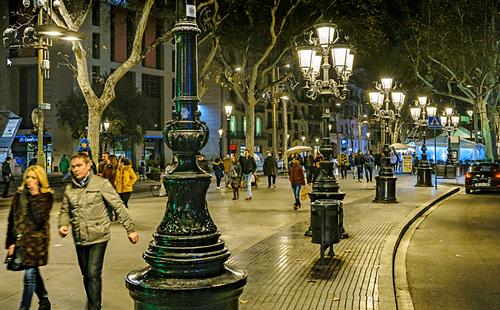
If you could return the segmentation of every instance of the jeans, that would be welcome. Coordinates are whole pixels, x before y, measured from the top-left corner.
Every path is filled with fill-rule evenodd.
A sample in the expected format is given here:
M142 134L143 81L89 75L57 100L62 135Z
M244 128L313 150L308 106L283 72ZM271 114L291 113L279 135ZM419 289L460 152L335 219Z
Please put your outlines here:
M301 190L302 184L298 183L299 184L292 185L292 187L295 199L295 205L300 206L301 206L300 199L301 194Z
M276 182L276 175L268 175L268 187L271 187L272 184L273 186Z
M251 183L253 176L252 174L243 174L247 189L247 197L252 197L251 187Z
M63 180L66 180L68 176L68 172L63 172Z
M314 168L312 167L306 167L307 183L312 183L312 182L314 178Z
M101 301L102 281L101 277L105 251L106 250L107 242L100 243L84 246L76 245L76 249L78 258L78 261L83 278L84 285L88 300L88 310L97 310L101 309Z
M365 175L368 183L369 180L371 182L372 181L373 171L373 165L365 165Z
M46 298L48 295L44 285L43 279L41 278L40 273L38 267L31 267L25 270L24 279L24 287L20 309L30 309L33 293L36 293L39 299Z
M215 175L217 184L217 187L220 187L221 182L223 175L222 173L217 173L216 171Z
M10 185L11 182L5 182L4 185L3 193L2 197L5 198L9 197L8 196L8 193Z
M342 178L347 177L347 167L346 165L343 165L339 166L339 168L341 175Z
M126 207L128 208L128 202L131 196L132 192L125 192L123 193L119 193L119 195L123 202Z
M359 180L363 178L363 165L356 165L358 177L358 181Z

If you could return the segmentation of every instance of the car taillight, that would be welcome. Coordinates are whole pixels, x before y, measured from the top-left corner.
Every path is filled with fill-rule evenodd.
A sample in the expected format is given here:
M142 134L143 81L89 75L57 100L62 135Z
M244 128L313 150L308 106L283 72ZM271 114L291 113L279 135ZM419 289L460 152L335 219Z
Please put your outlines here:
M473 177L472 176L470 173L466 173L465 176L468 180L469 179Z

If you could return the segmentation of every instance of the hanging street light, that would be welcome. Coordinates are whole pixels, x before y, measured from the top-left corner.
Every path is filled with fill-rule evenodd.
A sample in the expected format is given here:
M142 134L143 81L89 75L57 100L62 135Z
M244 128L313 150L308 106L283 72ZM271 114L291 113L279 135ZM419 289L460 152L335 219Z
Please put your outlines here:
M390 142L389 133L390 135L390 126L401 114L401 110L404 104L405 98L405 94L391 78L382 78L380 82L375 82L375 90L369 92L370 102L375 111L375 119L381 123L383 133L382 138L383 150L382 148L383 155L381 168L379 174L376 178L376 196L373 202L384 203L397 203L396 194L396 183L397 179L394 175L391 163L390 150L389 146Z

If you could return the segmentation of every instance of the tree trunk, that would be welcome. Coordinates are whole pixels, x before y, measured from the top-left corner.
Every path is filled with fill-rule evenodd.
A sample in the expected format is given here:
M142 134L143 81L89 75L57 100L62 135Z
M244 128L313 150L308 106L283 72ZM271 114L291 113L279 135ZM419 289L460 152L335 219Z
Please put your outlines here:
M487 96L485 96L484 99L479 102L479 111L481 119L483 136L484 138L484 142L486 149L486 160L488 161L492 161L494 160L493 153L493 148L491 135L491 131L487 108Z
M99 155L100 146L99 148L100 139L100 123L103 110L98 108L91 108L94 107L98 104L95 102L87 102L88 104L89 121L88 122L88 138L92 152L92 159L97 166Z
M254 153L254 144L255 128L254 124L255 110L255 100L252 100L246 107L245 111L246 121L246 131L245 133L246 137L245 141L246 145L246 148L251 155L255 154Z

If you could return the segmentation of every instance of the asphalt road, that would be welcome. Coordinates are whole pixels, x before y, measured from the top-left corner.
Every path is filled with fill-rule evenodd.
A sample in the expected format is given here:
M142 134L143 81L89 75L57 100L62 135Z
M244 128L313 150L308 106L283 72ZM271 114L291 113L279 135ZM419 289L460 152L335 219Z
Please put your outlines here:
M463 191L451 197L427 216L414 232L407 253L407 276L415 310L454 309L500 309L500 193L478 193L467 195Z

